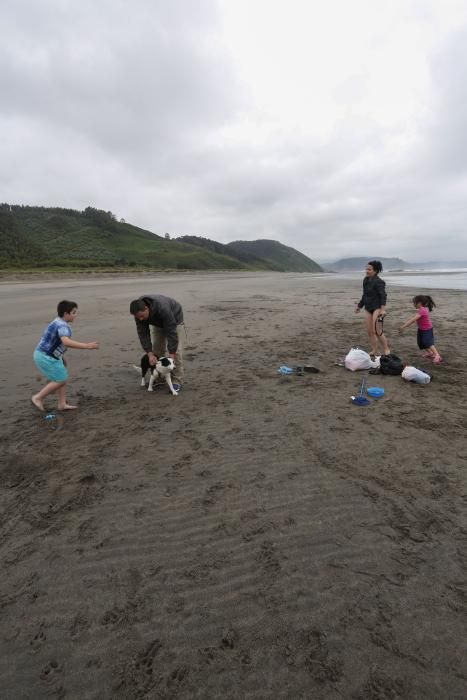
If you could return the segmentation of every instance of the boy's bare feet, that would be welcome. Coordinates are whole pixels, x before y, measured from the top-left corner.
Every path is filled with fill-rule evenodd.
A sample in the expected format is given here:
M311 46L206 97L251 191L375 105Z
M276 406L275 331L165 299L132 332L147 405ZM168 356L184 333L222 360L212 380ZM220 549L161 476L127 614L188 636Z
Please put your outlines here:
M42 402L37 396L38 395L33 395L31 398L31 400L35 407L42 411L44 411L45 410Z
M79 407L75 405L71 405L66 403L66 404L58 406L58 410L73 410L78 408Z

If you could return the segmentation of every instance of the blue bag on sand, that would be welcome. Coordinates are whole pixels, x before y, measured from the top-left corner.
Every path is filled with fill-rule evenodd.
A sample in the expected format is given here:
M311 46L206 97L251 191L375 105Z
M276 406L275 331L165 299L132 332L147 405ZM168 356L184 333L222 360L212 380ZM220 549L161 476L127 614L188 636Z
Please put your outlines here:
M382 387L373 386L367 388L367 394L373 398L380 398L384 395L385 391Z
M278 372L284 375L288 375L293 373L294 369L286 366L281 366L278 370Z

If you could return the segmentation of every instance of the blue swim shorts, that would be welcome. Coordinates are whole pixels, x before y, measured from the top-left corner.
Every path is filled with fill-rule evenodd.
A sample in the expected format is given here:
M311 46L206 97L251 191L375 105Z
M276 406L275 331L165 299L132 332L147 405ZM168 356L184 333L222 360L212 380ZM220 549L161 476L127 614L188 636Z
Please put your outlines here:
M37 367L45 377L47 380L55 382L65 382L68 378L68 372L64 364L62 359L56 359L38 350L35 350L33 356L34 362Z

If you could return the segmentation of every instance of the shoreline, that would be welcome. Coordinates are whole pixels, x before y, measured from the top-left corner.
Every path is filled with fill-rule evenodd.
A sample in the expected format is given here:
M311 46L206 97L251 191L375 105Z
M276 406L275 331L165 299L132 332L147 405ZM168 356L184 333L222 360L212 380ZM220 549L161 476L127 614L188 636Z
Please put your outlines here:
M278 276L317 279L340 282L361 283L364 274L350 272L346 273L320 272L290 272L235 270L185 270L155 271L143 270L141 271L86 271L64 272L25 272L0 275L0 289L8 285L34 285L34 283L48 284L72 282L93 283L112 283L119 280L127 282L140 279L167 280L195 278L196 279L220 277L224 276L228 279L241 278L264 278L277 275ZM419 285L407 283L411 279L424 279L423 287L440 291L467 291L467 271L436 271L393 272L383 273L382 277L393 287L404 287L410 290ZM438 279L444 275L450 280L463 275L462 284L454 286L448 282L443 287L436 284L430 284L430 278Z

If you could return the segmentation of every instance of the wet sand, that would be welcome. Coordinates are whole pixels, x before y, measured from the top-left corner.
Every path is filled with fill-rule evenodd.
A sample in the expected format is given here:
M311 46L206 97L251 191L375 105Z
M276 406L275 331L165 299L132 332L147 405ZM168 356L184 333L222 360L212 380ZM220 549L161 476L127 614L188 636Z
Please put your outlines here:
M467 293L434 290L438 307L432 317L445 365L433 368L434 381L428 386L410 385L398 377L375 377L373 383L386 388L385 397L364 408L350 404L361 377L333 364L355 343L367 348L362 318L353 314L353 302L360 297L360 283L304 274L241 274L229 273L15 282L0 284L1 432L2 454L0 496L2 574L0 588L0 670L3 699L264 698L459 699L467 697L467 640L466 392ZM145 393L132 366L142 355L127 304L137 295L161 291L182 302L187 323L186 386L176 399L163 389ZM71 379L68 396L80 409L48 422L30 403L30 396L42 383L31 361L33 347L61 297L80 303L74 338L102 341L99 352L68 351ZM429 368L417 353L414 329L399 338L396 327L411 314L412 290L389 286L388 316L385 325L392 349L406 362ZM276 368L304 363L318 365L321 374L281 377Z

